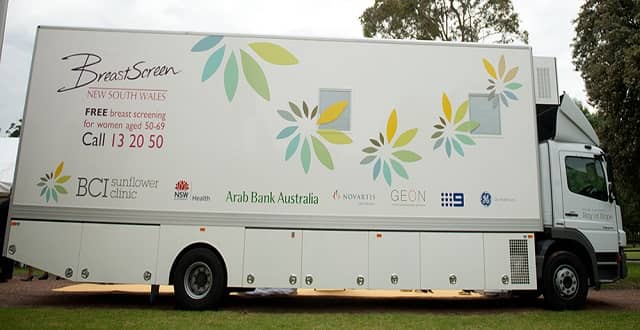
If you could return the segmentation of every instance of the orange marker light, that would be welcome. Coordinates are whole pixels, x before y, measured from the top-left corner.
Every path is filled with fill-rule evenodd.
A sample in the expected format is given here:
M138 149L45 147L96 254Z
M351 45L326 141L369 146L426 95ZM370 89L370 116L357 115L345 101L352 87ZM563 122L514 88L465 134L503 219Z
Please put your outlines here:
M205 232L206 230L206 228L204 227L200 227L199 230L201 232Z
M377 233L376 236L376 238L382 238L382 234L381 233Z

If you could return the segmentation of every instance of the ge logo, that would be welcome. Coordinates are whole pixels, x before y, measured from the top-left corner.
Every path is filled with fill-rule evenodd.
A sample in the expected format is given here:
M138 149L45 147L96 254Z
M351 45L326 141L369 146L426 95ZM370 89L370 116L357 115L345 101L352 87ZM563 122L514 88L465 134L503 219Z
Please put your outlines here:
M490 206L492 201L492 197L490 193L488 192L483 192L481 195L481 203L484 207L488 207Z

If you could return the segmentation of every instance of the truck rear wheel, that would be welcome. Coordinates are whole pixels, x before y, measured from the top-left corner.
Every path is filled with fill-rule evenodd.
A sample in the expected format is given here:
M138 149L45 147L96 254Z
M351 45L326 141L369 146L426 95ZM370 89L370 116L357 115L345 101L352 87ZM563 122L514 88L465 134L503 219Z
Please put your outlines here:
M175 296L178 308L192 310L201 310L211 308L215 308L219 306L226 293L226 273L222 263L218 256L213 253L209 250L204 248L196 248L189 251L181 257L176 266L174 272L173 277Z
M586 300L588 290L586 269L581 260L573 253L564 251L560 251L552 254L545 263L543 272L544 294L545 303L547 307L554 310L575 309L580 309L584 307Z

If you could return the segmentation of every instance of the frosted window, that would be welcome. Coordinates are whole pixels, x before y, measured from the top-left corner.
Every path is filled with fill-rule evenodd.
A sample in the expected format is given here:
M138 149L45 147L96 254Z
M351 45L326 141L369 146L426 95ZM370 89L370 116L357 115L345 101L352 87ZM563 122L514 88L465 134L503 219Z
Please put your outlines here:
M485 135L501 135L500 103L494 108L493 102L488 100L488 94L469 94L469 119L480 123L479 127L472 131L472 134Z
M351 131L351 90L329 89L320 89L319 100L319 114L321 114L326 108L335 103L341 101L347 101L347 106L339 118L332 122L320 126L321 129L334 129L344 131Z

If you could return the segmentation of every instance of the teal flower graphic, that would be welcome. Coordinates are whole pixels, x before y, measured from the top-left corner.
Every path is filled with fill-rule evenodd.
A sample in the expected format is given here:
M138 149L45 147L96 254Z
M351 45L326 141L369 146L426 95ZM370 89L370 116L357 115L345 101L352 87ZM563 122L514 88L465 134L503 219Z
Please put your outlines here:
M509 107L509 99L515 101L519 99L516 94L516 90L520 89L523 85L517 82L512 82L518 73L519 67L514 67L506 71L506 65L504 55L501 55L498 65L498 72L496 72L495 68L487 59L483 58L483 63L486 70L490 77L488 80L490 84L487 88L490 93L488 99L493 102L494 108L497 107L499 102L501 102L507 107Z
M311 150L313 150L316 157L328 170L334 170L333 160L328 149L322 140L332 144L348 144L352 143L351 138L344 133L333 129L320 129L320 126L335 121L340 117L347 106L347 101L339 101L325 108L318 117L318 106L310 110L306 102L302 102L302 112L296 104L289 102L290 111L282 110L278 110L278 114L287 121L295 124L282 129L276 138L279 140L288 138L296 134L288 143L285 153L285 161L291 159L296 152L300 149L300 159L304 172L308 174L311 163Z
M47 173L42 177L36 185L41 188L40 196L44 198L47 203L52 198L56 203L58 200L58 194L68 194L67 190L61 185L65 183L70 179L70 176L62 176L63 166L64 168L64 162L61 162L56 168L55 172Z
M418 132L417 128L410 129L402 133L394 142L394 138L397 130L398 122L397 114L395 109L393 109L387 122L386 141L382 132L378 134L379 139L373 138L370 139L371 145L362 150L366 155L359 164L366 165L375 161L373 169L373 181L377 180L381 171L388 186L392 184L392 175L391 168L399 176L405 179L409 178L408 173L401 162L406 163L417 162L423 158L413 151L405 150L396 150L410 143Z
M446 155L450 158L452 153L452 149L456 151L460 156L464 156L463 145L471 146L476 144L469 133L479 127L479 123L471 120L463 121L467 115L468 109L468 101L463 102L456 111L454 119L452 116L452 109L451 104L447 95L443 92L442 101L442 109L444 116L439 118L440 122L435 125L436 131L430 138L436 140L433 149L436 150L444 144Z
M240 64L245 78L251 88L264 99L270 101L270 93L268 81L261 66L251 54L240 48ZM276 65L294 65L298 63L298 59L286 49L276 44L268 42L254 42L248 45L260 58L267 62ZM226 95L229 102L233 100L238 86L239 78L239 67L235 49L230 51L224 70L224 86ZM216 73L223 61L227 48L223 43L211 53L203 68L201 79L203 83ZM220 44L224 37L212 35L203 38L194 45L191 50L193 52L201 52L208 51L215 48Z

